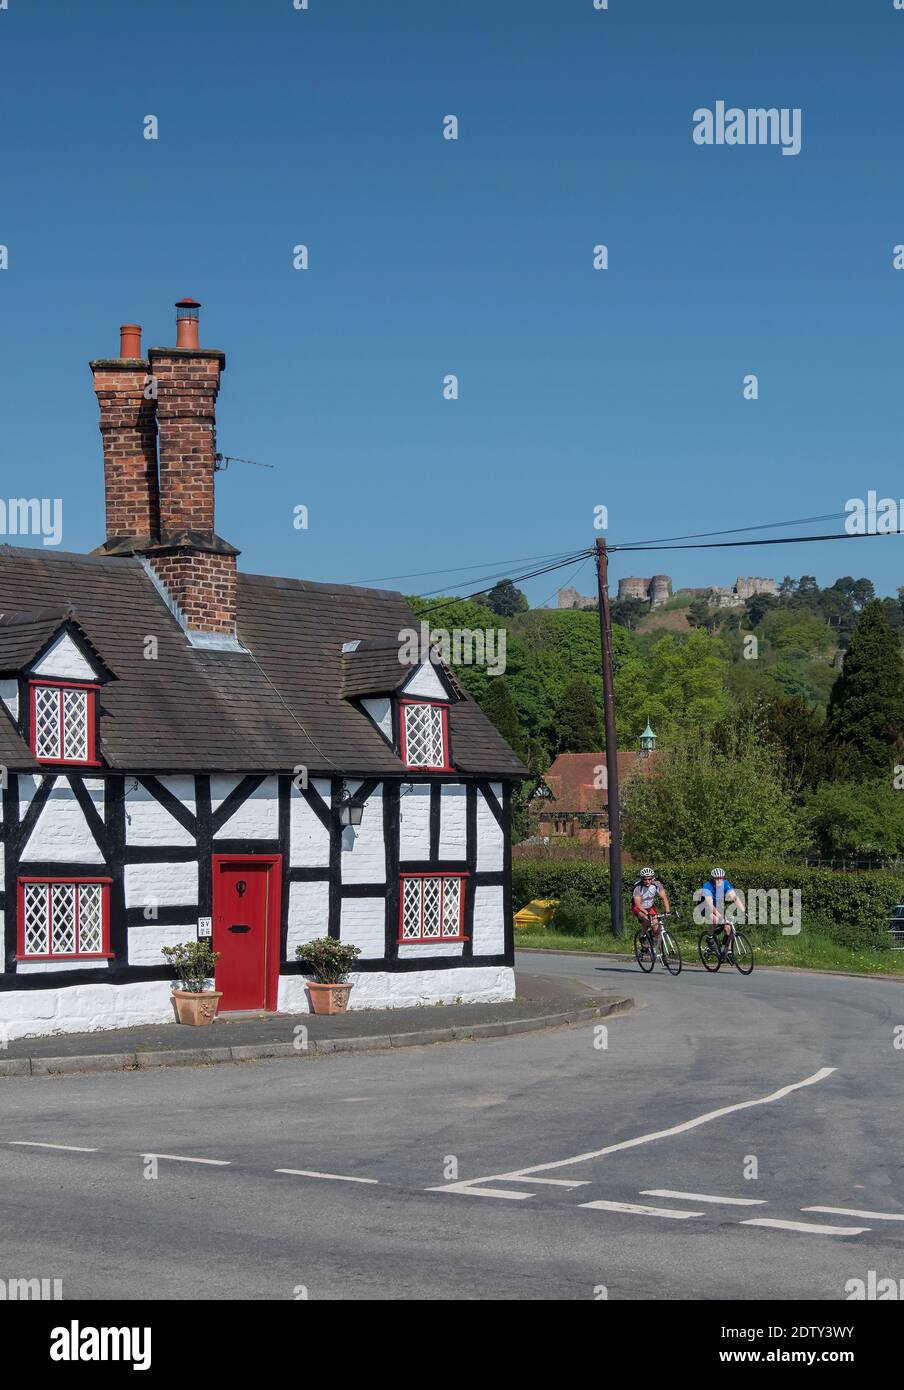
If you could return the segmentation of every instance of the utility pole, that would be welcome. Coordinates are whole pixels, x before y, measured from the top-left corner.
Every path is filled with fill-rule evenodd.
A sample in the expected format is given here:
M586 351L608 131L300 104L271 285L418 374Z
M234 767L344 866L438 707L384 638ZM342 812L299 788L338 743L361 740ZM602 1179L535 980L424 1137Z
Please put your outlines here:
M608 582L608 558L605 538L596 538L599 609L607 779L607 801L610 836L609 857L610 881L610 901L612 932L617 937L622 937L623 931L621 838L617 751L614 702L612 648Z

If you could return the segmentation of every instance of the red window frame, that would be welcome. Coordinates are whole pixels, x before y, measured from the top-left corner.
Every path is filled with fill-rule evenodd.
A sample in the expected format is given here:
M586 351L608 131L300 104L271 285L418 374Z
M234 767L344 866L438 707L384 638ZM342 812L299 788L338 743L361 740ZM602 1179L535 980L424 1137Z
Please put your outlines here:
M23 962L112 959L114 955L110 948L110 892L111 878L102 876L82 877L53 877L28 875L17 879L17 949L16 960ZM97 885L101 886L101 906L102 950L98 952L53 952L41 954L25 953L25 887L34 884L49 885L64 884L68 886ZM78 945L78 926L79 892L75 896L76 930L76 945ZM53 940L51 923L51 947Z
M461 943L466 940L464 925L464 910L466 885L469 874L461 871L435 872L404 872L400 874L400 900L398 945L429 945ZM405 901L404 886L407 880L421 880L420 917L423 932L423 881L428 878L455 879L459 881L459 928L457 936L403 937Z
M449 737L449 706L433 700L401 699L400 704L400 717L399 721L401 760L411 771L453 771L450 760ZM439 764L412 764L408 761L407 750L406 719L405 709L414 705L426 705L439 709L442 721L443 762Z
M96 738L97 720L97 698L99 687L96 683L52 680L32 677L29 681L29 723L30 733L29 742L32 753L40 763L71 766L101 766L100 760L97 756ZM84 759L67 759L62 756L63 726L62 693L67 688L87 691L87 745L88 757ZM53 689L60 691L60 757L51 757L37 754L36 705L36 691L39 687Z

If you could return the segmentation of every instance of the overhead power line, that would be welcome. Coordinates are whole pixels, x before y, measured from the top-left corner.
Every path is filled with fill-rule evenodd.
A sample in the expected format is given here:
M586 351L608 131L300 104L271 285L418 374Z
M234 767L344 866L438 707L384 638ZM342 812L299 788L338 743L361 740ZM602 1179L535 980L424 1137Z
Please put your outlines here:
M889 532L844 533L787 537L774 537L735 541L706 542L687 544L667 544L627 547L611 546L610 552L629 549L633 551L664 551L686 549L721 548L808 543L815 542L872 538L879 536L900 536L901 532Z
M626 550L681 541L728 535L740 534L746 532L757 531L838 519L846 516L847 512L837 512L818 516L745 527L725 528L703 533L692 533L687 535L618 544L609 544L608 549L609 553L618 550Z

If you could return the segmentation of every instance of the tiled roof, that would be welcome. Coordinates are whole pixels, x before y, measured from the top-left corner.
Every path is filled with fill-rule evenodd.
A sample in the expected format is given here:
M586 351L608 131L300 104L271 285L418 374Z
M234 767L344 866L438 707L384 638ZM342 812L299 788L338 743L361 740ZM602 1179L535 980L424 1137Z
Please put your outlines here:
M606 785L605 752L559 754L544 777L555 798L554 802L543 803L545 813L552 815L562 812L597 811L606 809L608 804L608 790ZM645 760L636 750L617 753L619 780L620 785L636 771L648 776L660 754L654 751Z
M44 648L64 625L76 628L82 642L100 661L103 666L107 665L92 639L78 619L78 615L69 605L12 612L0 612L0 673L13 673L30 667Z
M101 752L109 766L132 771L291 771L300 764L314 773L404 774L405 768L368 717L342 696L342 645L361 638L378 645L397 643L400 629L416 624L400 593L238 573L237 632L246 652L193 648L137 557L90 556L0 546L0 611L62 610L72 604L78 622L117 678L101 690ZM488 776L523 776L526 770L476 704L466 696L450 710L452 760L460 771ZM0 749L0 758L11 769L35 764L10 723L0 734L13 733L19 748ZM393 675L403 668L393 654Z

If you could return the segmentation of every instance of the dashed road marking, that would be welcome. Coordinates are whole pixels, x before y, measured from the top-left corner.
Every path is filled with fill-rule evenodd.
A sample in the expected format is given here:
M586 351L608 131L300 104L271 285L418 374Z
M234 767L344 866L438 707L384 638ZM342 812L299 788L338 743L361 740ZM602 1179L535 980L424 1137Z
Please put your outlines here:
M850 1216L866 1219L883 1220L904 1222L904 1214L898 1213L884 1213L872 1211L852 1209L830 1206L810 1206L801 1209L802 1211L826 1214Z
M140 1156L147 1158L164 1159L170 1161L201 1164L213 1166L230 1166L232 1161L190 1156L184 1156L152 1152L145 1152Z
M859 1234L871 1229L867 1227L842 1227L783 1220L772 1218L754 1218L741 1221L741 1225L764 1227L814 1234L837 1235L846 1236Z
M517 1175L507 1175L507 1181L556 1186L571 1189L582 1186L591 1185L590 1180L569 1180Z
M377 1185L379 1180L364 1177L341 1175L314 1170L300 1170L284 1168L277 1168L275 1172L283 1174L364 1184Z
M434 1187L426 1190L438 1192L452 1192L456 1195L471 1195L481 1197L492 1197L513 1200L527 1200L537 1194L527 1192L514 1192L500 1189L469 1185L450 1184L443 1187Z
M672 1198L714 1204L737 1205L757 1205L766 1204L765 1199L756 1199L719 1196L663 1189L650 1189L641 1191L640 1195L664 1198Z
M578 1204L583 1208L609 1211L672 1219L685 1219L703 1216L702 1212L680 1210L655 1207L631 1203L601 1200Z
M7 1141L10 1145L15 1146L38 1147L55 1150L90 1153L95 1153L101 1151L96 1148L51 1143L39 1141Z

